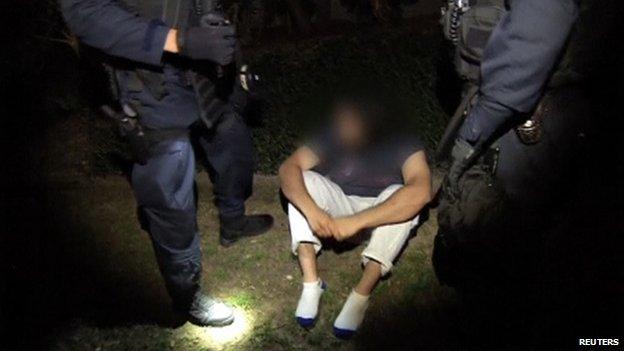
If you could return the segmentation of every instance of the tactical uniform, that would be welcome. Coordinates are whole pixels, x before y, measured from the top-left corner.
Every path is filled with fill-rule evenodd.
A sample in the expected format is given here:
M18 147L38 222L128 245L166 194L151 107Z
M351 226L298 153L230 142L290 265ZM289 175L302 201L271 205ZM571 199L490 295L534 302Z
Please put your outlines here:
M511 273L513 263L531 266L524 258L533 254L540 228L553 212L551 206L566 195L566 184L573 182L575 165L582 160L583 151L592 132L587 97L578 84L587 75L589 68L577 44L586 33L579 25L587 9L574 0L549 1L541 0L488 0L466 1L450 1L443 18L446 35L456 46L455 56L458 73L466 83L463 102L447 129L439 153L443 154L449 141L454 141L452 165L440 194L439 225L433 260L439 278L449 285L461 285L478 277L491 281Z
M151 141L147 148L149 154L134 165L132 172L132 184L139 208L141 223L151 237L159 265L169 292L176 304L186 309L198 292L201 269L200 241L196 219L195 158L191 138L208 161L208 171L214 186L215 201L222 221L222 234L225 224L240 231L244 224L245 200L251 195L254 160L254 152L250 132L229 96L232 90L221 97L218 83L212 84L207 78L200 84L207 96L198 95L195 72L188 69L199 64L207 71L215 72L216 64L208 61L196 62L180 56L167 57L162 51L170 28L184 30L198 25L207 2L188 0L62 0L62 9L70 28L84 44L101 50L110 57L110 62L119 91L118 99L127 115L137 115L140 125ZM191 136L190 129L207 111L200 108L212 104L213 99L219 99L219 108L208 111L211 125L195 129Z

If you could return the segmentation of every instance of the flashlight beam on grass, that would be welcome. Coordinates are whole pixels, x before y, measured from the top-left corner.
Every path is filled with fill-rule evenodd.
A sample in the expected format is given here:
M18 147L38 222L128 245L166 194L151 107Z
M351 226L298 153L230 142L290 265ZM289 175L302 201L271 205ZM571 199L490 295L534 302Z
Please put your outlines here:
M227 326L219 327L199 327L188 324L188 333L193 339L197 340L205 347L217 347L234 342L242 340L251 331L253 318L249 313L239 308L235 308L234 311L235 318L233 323Z

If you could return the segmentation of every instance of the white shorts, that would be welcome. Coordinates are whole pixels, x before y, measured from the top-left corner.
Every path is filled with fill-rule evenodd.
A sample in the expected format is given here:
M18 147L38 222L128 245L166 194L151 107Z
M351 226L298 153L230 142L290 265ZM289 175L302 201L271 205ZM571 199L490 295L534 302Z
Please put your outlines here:
M395 192L403 186L399 184L391 185L383 191L376 197L347 196L339 186L316 172L310 171L304 171L303 176L307 190L317 205L333 217L349 216L367 209L385 201ZM412 229L418 224L419 217L417 215L414 219L401 223L381 226L373 229L370 233L370 239L367 246L362 253L362 264L366 264L370 259L379 262L382 267L382 275L387 274L391 269L395 260L409 237ZM317 253L321 250L322 244L319 238L315 236L302 213L292 204L288 204L288 213L292 244L292 251L296 256L299 243L312 243Z

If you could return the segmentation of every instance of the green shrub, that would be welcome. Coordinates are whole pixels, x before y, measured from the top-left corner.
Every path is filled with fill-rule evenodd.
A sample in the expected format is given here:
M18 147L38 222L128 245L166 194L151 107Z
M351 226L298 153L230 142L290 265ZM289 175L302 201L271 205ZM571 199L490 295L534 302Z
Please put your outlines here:
M252 131L258 155L258 172L265 174L274 174L278 166L293 149L309 127L322 116L322 98L362 80L376 83L375 89L391 92L401 106L404 131L414 133L421 138L429 149L434 147L442 132L446 121L446 116L436 97L437 64L445 58L443 41L440 36L417 31L395 30L382 32L377 31L319 39L310 39L295 43L281 44L247 51L247 58L254 69L261 75L266 87L266 101L263 124ZM119 172L127 163L128 151L122 140L116 134L110 123L98 117L98 111L87 112L88 129L89 169L91 174L106 174ZM94 76L94 67L87 65L81 71L83 75ZM84 79L92 86L95 78Z
M407 113L404 117L405 131L416 133L426 144L429 149L434 147L442 132L446 121L446 116L441 108L435 95L436 65L445 50L440 36L429 34L420 34L408 31L396 30L389 32L371 32L328 39L303 41L299 43L250 53L249 60L265 81L268 97L263 126L253 131L259 159L259 171L263 173L274 173L278 165L293 149L310 122L321 117L316 115L320 110L315 104L316 98L363 79L378 84L378 89L392 92Z

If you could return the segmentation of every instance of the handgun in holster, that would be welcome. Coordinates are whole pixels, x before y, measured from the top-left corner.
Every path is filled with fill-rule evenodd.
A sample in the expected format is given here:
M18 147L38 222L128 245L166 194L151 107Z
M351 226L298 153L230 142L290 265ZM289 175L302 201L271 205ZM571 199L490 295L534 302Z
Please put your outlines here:
M119 134L128 144L133 160L141 165L145 165L150 157L150 142L143 128L136 117L126 113L123 110L119 111L113 108L109 105L102 105L100 110L104 115L112 120L116 124Z

